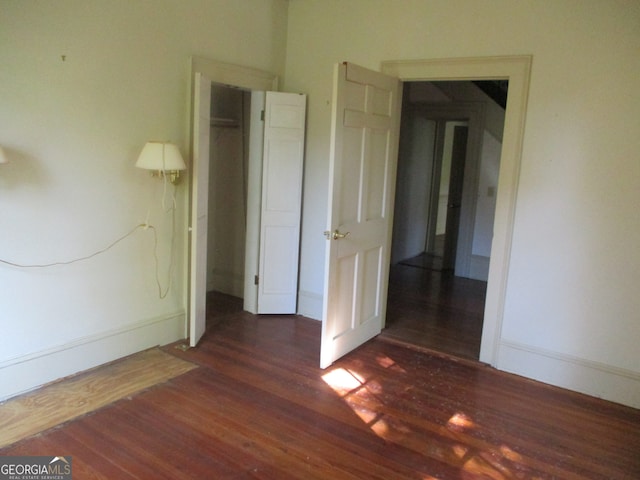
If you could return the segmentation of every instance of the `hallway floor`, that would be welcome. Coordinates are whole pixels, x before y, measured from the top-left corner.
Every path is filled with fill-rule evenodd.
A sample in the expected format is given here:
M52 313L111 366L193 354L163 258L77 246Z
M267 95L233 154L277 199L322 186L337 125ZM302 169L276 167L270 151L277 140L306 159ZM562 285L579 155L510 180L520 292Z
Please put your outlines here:
M458 277L449 272L443 272L403 264L391 265L386 326L380 338L409 344L422 348L477 361L479 356L487 282Z

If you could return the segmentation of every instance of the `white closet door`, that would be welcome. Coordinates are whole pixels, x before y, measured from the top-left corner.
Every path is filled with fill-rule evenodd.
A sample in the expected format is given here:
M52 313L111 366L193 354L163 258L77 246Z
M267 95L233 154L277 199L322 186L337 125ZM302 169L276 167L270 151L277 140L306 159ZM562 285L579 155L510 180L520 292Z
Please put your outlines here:
M306 95L278 92L266 92L265 114L260 242L258 301L258 313L266 314L273 313L296 313L297 303L298 269L301 215L301 203L306 107Z
M191 235L190 239L192 252L191 256L190 275L189 342L191 347L195 347L205 331L206 325L207 252L208 202L210 124L211 80L199 73L195 74L193 152L192 177L192 212L190 222Z

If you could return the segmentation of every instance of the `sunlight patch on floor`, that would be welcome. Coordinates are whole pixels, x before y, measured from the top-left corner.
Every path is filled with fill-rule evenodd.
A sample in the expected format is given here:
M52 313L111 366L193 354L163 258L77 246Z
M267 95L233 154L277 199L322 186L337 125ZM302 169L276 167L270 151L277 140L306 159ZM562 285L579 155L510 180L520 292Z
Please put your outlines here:
M462 478L467 479L474 479L479 478L495 480L506 480L514 477L513 476L508 469L494 462L489 462L480 455L475 455L465 462L462 468Z
M322 376L323 380L337 393L341 396L343 396L356 389L362 386L361 380L347 370L342 368L337 368L327 373Z
M393 433L382 412L384 408L384 404L380 401L378 397L383 391L382 385L376 381L368 381L364 376L350 369L336 368L322 375L323 380L340 396L351 409L374 433L382 438L387 439Z
M453 446L452 449L455 455L460 459L465 457L469 451L468 447L464 445L459 444Z
M518 468L517 464L522 465L524 461L521 455L504 445L494 447L488 444L472 433L480 428L471 416L461 411L456 411L434 432L454 442L448 445L442 444L434 437L434 444L426 445L434 458L459 468L462 479L484 478L494 480L505 480L515 478L514 472L524 473L527 469ZM385 405L383 398L384 386L377 380L369 379L352 368L337 367L325 373L322 378L370 430L384 440L401 445L411 441L412 430L389 412L393 410L394 405ZM404 373L407 372L388 356L379 356L375 359L380 366ZM431 480L432 476L423 476L424 480Z
M454 430L462 430L471 429L475 427L474 422L466 415L464 413L458 412L451 417L448 421L447 425L449 429Z
M508 447L504 445L502 445L499 449L503 456L509 460L515 462L521 462L524 458L519 454Z
M376 359L377 363L381 366L395 371L401 373L406 373L406 370L399 366L394 360L387 356L383 355L379 355Z

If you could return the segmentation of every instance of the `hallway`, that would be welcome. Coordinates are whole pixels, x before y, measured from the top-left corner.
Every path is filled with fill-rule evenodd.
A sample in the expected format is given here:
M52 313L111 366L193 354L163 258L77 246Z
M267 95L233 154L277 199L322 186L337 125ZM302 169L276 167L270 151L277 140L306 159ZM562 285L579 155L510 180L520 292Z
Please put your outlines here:
M472 360L478 360L479 356L486 289L486 282L454 276L451 272L444 272L403 264L391 265L390 272L386 326L381 335L381 339L407 343L418 347Z

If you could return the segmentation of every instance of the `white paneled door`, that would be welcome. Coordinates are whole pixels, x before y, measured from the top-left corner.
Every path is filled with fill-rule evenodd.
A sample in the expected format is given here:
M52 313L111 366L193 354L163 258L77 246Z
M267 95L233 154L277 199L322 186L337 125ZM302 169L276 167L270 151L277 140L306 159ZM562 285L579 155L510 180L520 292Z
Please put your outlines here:
M336 66L334 76L328 217L326 236L328 244L325 269L323 318L320 367L325 368L342 356L378 334L384 324L387 293L400 112L401 92L399 79L344 62Z
M191 249L190 282L189 334L190 346L195 347L205 331L206 323L207 247L208 204L210 117L211 80L196 72L194 88L194 119L192 181L192 207L190 223L191 227Z
M282 314L297 313L298 259L301 216L301 204L306 106L306 95L280 92L267 92L265 106L262 199L261 206L258 302L258 313L265 314L277 313Z

